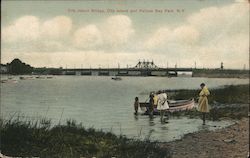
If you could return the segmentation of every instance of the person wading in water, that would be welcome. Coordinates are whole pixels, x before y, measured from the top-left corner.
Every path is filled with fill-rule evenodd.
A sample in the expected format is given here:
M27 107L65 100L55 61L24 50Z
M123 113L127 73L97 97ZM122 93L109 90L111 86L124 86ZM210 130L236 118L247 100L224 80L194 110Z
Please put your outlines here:
M134 113L136 116L138 112L139 102L139 98L137 97L135 97L134 108L135 112Z
M199 94L198 107L198 111L202 113L203 125L205 125L205 121L206 113L209 113L210 109L208 103L208 98L207 98L210 94L209 90L208 89L205 85L206 84L202 83L200 84L201 90Z
M154 95L152 92L149 97L149 115L152 119L153 116L154 108Z
M165 92L161 91L159 91L158 94L158 99L157 110L161 111L160 112L161 118L161 122L164 122L165 120L163 118L165 114L165 113L169 108L169 106L167 100L167 94Z

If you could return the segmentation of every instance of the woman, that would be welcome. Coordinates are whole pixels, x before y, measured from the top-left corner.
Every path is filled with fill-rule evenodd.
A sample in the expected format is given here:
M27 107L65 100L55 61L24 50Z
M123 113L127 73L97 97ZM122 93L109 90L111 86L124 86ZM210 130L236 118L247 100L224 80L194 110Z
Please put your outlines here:
M203 125L205 125L205 120L206 112L207 114L210 110L208 103L208 98L207 98L210 94L209 90L207 88L204 83L202 83L200 84L201 90L199 94L198 107L198 111L200 111L202 113Z
M161 122L165 121L163 119L164 114L165 116L165 111L170 108L169 107L167 100L167 94L162 91L159 91L158 94L158 99L157 110L161 111L160 112L161 118Z

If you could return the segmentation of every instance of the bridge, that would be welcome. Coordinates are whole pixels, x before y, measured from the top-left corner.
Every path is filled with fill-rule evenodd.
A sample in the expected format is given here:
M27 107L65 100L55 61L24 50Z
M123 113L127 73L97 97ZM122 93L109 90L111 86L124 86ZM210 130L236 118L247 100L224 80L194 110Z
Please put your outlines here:
M65 68L67 69L59 68L53 68L49 69L47 68L43 69L41 68L37 68L35 69L35 73L40 74L63 75L72 75L93 76L157 76L176 77L182 75L186 75L194 77L216 77L221 78L219 77L234 78L248 78L249 76L249 70L236 70L219 68L217 69L208 69L186 68L161 68L156 65L155 65L153 61L151 62L145 61L141 62L139 61L134 67L128 68L73 68Z
M139 61L134 67L130 68L98 68L78 69L63 69L63 74L68 75L90 75L109 76L177 76L178 72L192 72L192 68L160 68L153 63L155 62L143 61Z

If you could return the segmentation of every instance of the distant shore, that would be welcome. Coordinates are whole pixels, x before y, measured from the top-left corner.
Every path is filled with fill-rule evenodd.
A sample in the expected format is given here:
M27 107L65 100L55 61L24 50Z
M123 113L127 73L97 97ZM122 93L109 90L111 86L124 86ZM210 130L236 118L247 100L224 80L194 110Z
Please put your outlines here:
M24 75L66 75L99 76L147 76L170 77L177 77L181 76L194 77L222 78L249 78L249 70L245 69L225 69L222 62L220 68L193 68L188 66L184 67L158 67L154 62L144 61L140 61L133 67L122 67L118 66L117 68L113 67L114 68L104 68L100 67L92 68L65 68L61 67L57 68L37 67L33 67L23 62L20 59L16 58L9 63L5 64L0 64L1 69L0 74Z

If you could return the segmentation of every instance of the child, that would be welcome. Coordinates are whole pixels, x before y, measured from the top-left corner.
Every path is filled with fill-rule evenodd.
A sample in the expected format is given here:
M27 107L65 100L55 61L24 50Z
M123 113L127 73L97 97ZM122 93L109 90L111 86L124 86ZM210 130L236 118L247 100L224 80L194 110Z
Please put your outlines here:
M137 114L139 105L139 99L140 98L136 97L135 98L134 106L135 112L134 114Z

